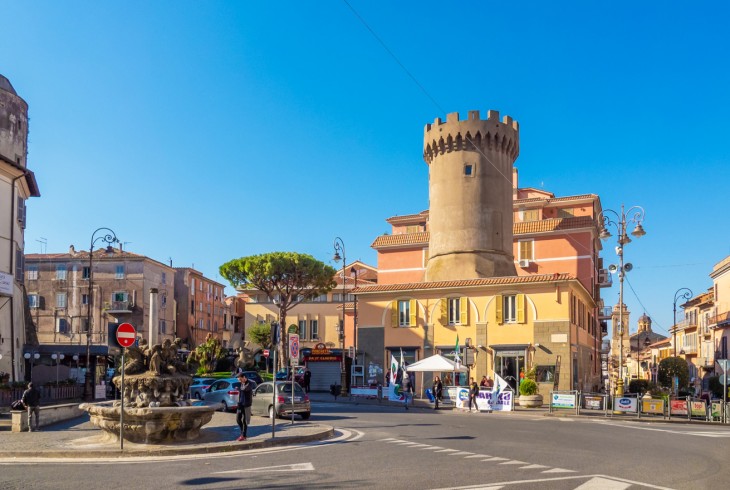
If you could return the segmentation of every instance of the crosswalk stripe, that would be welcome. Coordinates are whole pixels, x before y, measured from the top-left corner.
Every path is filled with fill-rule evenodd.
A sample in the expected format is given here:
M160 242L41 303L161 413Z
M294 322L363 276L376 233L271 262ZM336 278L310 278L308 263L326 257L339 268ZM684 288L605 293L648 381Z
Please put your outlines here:
M466 459L475 458L488 458L492 457L489 455L479 454L475 454L471 456L467 456Z
M509 458L493 457L491 458L481 460L484 461L507 461L508 459Z
M541 472L544 473L565 473L576 472L573 470L559 468L555 468Z
M442 447L436 446L428 446L430 447L426 447L419 449L422 450L430 450L430 449L434 450L439 449L443 449Z
M531 465L524 466L519 469L539 469L548 468L548 466L536 464L529 464Z
M510 460L512 461L508 461L504 462L498 464L503 465L518 465L518 464L522 465L527 464L526 462L514 460Z
M442 450L434 451L438 453L445 452L455 452L459 450L453 449L440 449Z
M468 452L461 451L457 452L456 452L449 455L451 456L470 455L474 453Z

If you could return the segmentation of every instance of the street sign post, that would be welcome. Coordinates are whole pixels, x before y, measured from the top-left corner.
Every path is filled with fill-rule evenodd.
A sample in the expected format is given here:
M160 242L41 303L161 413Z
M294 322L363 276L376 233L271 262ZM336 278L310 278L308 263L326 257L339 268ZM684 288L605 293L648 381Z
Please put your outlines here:
M123 347L122 353L121 370L121 380L120 384L121 388L120 424L120 450L123 451L124 431L124 385L125 363L125 357L126 349L131 346L136 342L136 330L133 325L126 323L122 323L117 327L116 334L116 338L119 345Z
M116 333L116 337L118 342L121 346L125 348L129 347L133 345L136 339L136 330L131 324L127 323L122 323L117 329Z
M263 351L263 355L265 358L269 358L270 352L268 349L264 349Z
M299 334L289 334L290 366L294 367L299 365L299 346L300 348L299 339Z

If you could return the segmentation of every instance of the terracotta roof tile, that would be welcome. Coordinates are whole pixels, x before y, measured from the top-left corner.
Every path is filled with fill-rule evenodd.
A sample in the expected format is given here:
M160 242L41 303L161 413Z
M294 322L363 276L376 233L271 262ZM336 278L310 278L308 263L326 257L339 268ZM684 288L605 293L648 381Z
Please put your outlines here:
M516 235L583 228L589 228L594 226L593 218L589 216L579 216L579 217L547 219L528 222L518 222L513 224L513 234ZM371 247L376 249L380 248L414 246L424 246L429 243L430 232L419 232L418 233L387 235L382 235L376 238Z
M429 210L425 210L419 213L414 214L395 216L386 219L386 222L391 223L391 224L406 221L420 220L427 219L429 215Z
M572 280L576 278L569 274L563 273L561 274L531 275L527 276L513 276L447 281L395 284L388 284L363 287L359 287L353 291L359 294L383 292L438 289L461 287L476 287L498 285L518 284L541 283Z
M522 204L532 202L546 201L547 203L562 202L574 200L597 199L599 197L594 194L585 194L583 195L567 196L563 197L553 198L545 199L547 198L532 198L518 199L513 201L514 204Z

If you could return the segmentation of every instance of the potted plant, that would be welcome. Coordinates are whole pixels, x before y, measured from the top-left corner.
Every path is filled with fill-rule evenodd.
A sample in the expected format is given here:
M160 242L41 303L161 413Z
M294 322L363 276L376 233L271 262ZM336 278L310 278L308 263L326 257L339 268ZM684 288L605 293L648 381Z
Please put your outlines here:
M529 378L524 378L520 384L519 391L520 391L519 404L522 407L530 408L541 407L543 404L543 396L538 391L538 386L536 382Z

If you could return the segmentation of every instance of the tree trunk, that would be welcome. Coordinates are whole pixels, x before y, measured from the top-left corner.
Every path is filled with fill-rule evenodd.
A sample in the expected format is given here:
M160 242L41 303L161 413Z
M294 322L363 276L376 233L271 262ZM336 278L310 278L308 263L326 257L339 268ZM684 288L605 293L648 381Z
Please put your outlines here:
M286 322L286 317L287 309L283 304L280 308L279 316L280 322L280 335L278 349L278 354L280 362L280 367L285 368L288 364L288 336Z

